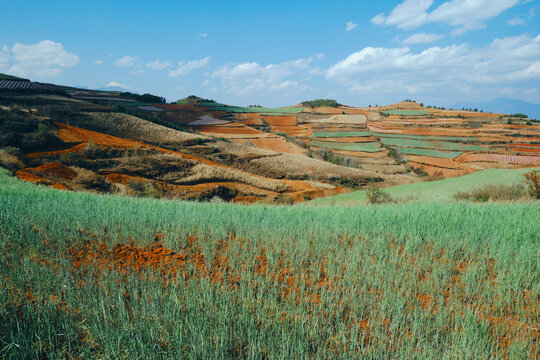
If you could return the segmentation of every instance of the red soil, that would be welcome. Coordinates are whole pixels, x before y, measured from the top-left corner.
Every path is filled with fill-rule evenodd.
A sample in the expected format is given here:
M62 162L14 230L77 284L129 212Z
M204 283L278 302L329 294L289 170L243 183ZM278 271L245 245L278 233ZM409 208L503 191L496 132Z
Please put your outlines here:
M30 168L24 169L27 171L56 177L68 180L72 180L77 176L77 172L74 171L64 165L57 162L52 162L34 168Z
M263 115L262 118L270 125L283 126L287 125L291 126L292 125L296 125L296 116L289 116L269 115Z
M237 134L256 135L265 134L265 133L255 129L246 126L242 124L235 123L235 124L220 125L208 126L198 126L197 130L203 133L210 134Z
M427 165L419 163L413 162L409 162L410 166L416 169L422 169L431 176L442 176L446 178L452 177L456 177L465 175L471 172L463 169L461 170L451 169L434 166Z
M407 155L407 159L412 162L439 167L450 169L462 170L462 168L459 164L454 161L450 159L433 157L427 156Z
M527 165L531 165L540 164L540 156L530 156L508 155L501 154L481 153L466 153L453 160L460 162L484 162L482 161L491 162L497 162L519 164Z
M246 125L252 125L261 126L265 125L263 119L260 115L259 113L236 113L235 115L236 119Z
M540 144L523 143L513 143L512 146L521 147L527 147L536 148L540 148Z
M68 188L64 185L36 175L28 172L24 170L20 170L16 172L16 175L19 179L37 184L42 185L50 186L61 190L67 190Z
M270 126L271 130L271 132L276 133L284 133L292 137L312 137L311 124L308 125L304 125L284 126Z
M518 147L516 148L512 148L509 150L516 152L524 152L539 153L540 155L540 148L526 147Z
M317 137L316 140L321 141L327 141L341 143L355 143L372 142L376 142L379 140L375 137L371 136L368 136L364 137L337 137L321 138Z
M359 157L381 158L385 158L388 154L388 150L385 150L377 152L365 152L355 151L337 150L333 150L335 153L348 156Z

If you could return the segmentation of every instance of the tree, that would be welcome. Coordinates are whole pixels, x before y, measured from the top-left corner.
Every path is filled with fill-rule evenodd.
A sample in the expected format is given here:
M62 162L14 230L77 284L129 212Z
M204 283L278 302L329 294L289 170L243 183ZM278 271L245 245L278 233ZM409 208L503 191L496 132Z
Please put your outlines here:
M537 171L534 170L530 172L523 175L524 177L524 181L530 193L533 198L540 199L540 171L536 170Z

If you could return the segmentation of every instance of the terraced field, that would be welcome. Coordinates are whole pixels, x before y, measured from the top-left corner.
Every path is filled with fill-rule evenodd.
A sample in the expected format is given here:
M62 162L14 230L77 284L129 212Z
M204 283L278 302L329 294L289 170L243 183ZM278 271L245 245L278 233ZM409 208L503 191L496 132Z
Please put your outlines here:
M310 146L330 149L339 150L353 151L368 152L378 152L380 149L378 142L364 143L346 143L334 142L316 141L312 141Z

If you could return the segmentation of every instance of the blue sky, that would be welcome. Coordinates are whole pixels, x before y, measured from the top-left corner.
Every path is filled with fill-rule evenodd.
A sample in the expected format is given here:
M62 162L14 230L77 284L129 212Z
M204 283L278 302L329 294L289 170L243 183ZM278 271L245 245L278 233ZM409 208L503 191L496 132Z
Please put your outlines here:
M44 82L93 88L119 86L135 92L148 92L163 96L172 101L193 94L231 104L244 105L284 106L315 98L333 98L344 104L360 106L391 103L410 98L426 104L443 105L508 97L540 104L540 0L411 0L368 2L358 1L277 1L267 2L231 1L40 1L3 1L0 28L0 71Z

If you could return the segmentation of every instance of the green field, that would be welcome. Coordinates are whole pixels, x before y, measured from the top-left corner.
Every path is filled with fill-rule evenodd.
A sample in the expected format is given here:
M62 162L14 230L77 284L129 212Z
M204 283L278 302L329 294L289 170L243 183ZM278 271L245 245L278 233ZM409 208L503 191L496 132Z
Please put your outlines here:
M313 132L313 137L365 137L374 135L374 133L367 131L353 131L349 132Z
M335 150L358 151L365 152L376 152L381 150L377 142L355 143L344 143L321 141L311 141L310 146L330 149Z
M1 359L60 358L95 359L172 359L179 358L202 359L447 359L530 358L539 346L531 328L538 321L539 263L540 203L474 205L469 203L417 203L351 207L315 206L245 206L134 198L62 191L24 183L0 170L0 353ZM158 246L166 247L162 253L177 261L150 266L146 257L138 254L131 263L125 256Z
M303 111L303 107L287 107L275 108L253 107L245 107L231 106L223 104L211 102L205 103L202 102L198 104L201 106L208 107L216 111L223 111L231 113L263 113L267 115L291 115L300 113Z
M395 147L400 153L405 154L422 155L436 157L444 158L453 159L463 154L463 152L457 151L446 151L426 149L417 148Z
M420 200L431 200L453 201L453 196L460 191L468 191L476 187L480 187L486 185L511 184L520 183L523 179L522 175L531 171L533 169L528 168L524 169L491 169L479 171L468 175L440 180L434 181L416 183L396 186L385 189L393 198L408 198ZM366 199L365 191L358 191L315 200L311 202L315 204L342 205L348 204L355 205L365 203Z
M388 110L390 111L385 111L386 114L393 115L413 116L427 115L427 111L421 110Z
M447 150L462 151L474 151L478 150L483 151L489 151L488 149L480 146L458 143L455 142L437 141L420 140L404 138L393 138L381 137L380 140L384 145L403 147L426 148L433 149Z
M445 141L478 141L477 137L449 137L437 136L419 135L401 134L397 134L377 133L373 132L372 135L382 138L402 138L422 140Z

